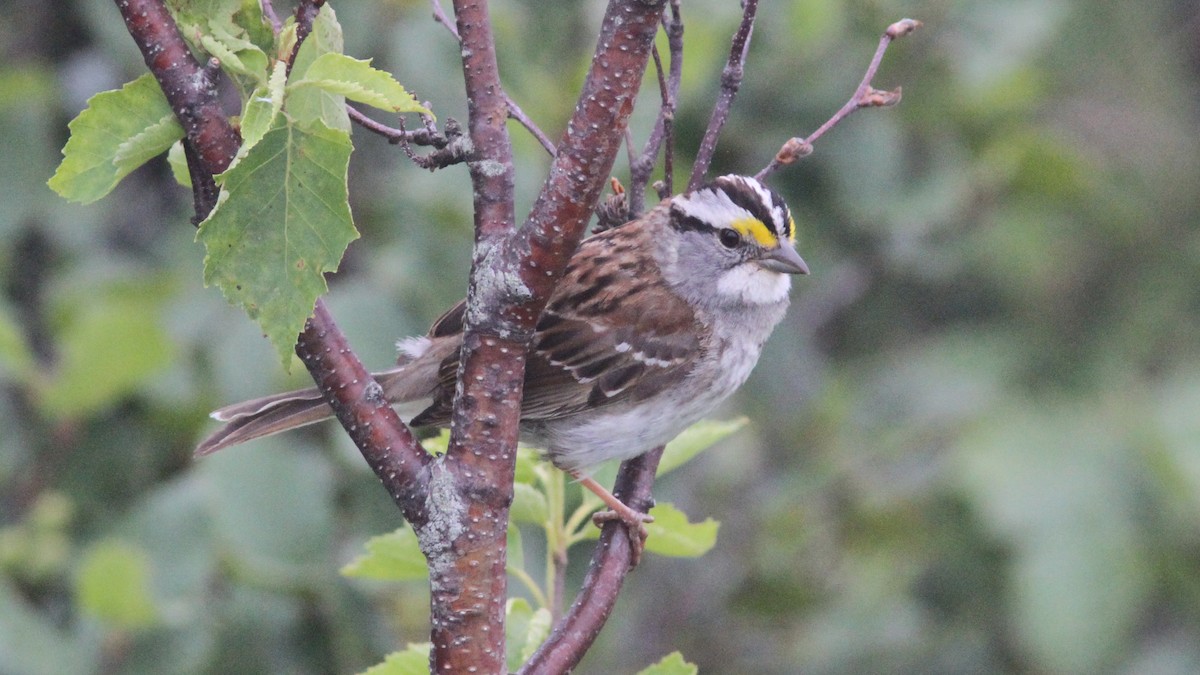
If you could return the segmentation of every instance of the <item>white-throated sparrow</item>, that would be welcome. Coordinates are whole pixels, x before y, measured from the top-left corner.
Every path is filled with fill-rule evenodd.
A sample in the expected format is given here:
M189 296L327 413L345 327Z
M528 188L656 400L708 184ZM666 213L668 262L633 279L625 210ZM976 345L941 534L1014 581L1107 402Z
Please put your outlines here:
M794 248L794 223L782 198L753 178L731 175L718 178L693 192L667 199L638 219L584 239L539 319L527 360L520 426L523 438L546 450L551 461L601 496L631 528L639 528L642 518L580 472L603 461L632 458L668 441L708 413L746 380L771 332L785 313L792 274L807 274L808 268ZM443 426L449 423L462 336L465 302L460 302L436 321L427 336L401 341L398 367L374 375L392 403L433 401L410 422L414 426ZM198 455L330 417L332 413L316 388L270 396L222 408L211 415L226 424L197 446Z

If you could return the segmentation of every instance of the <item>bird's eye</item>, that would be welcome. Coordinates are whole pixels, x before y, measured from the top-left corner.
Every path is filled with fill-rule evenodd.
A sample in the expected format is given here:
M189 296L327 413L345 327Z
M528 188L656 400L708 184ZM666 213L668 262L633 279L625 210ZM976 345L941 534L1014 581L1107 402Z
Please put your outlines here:
M723 229L719 232L718 236L720 243L727 248L731 249L737 247L741 241L741 236L737 231L730 229Z

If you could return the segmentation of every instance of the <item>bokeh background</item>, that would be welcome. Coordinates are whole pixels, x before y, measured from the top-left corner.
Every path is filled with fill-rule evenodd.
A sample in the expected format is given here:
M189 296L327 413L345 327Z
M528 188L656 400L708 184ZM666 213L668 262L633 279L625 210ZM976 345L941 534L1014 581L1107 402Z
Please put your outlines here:
M715 159L714 172L755 172L788 136L809 133L850 96L884 26L905 15L925 20L925 29L893 46L875 84L905 89L899 108L859 112L818 144L816 154L773 178L800 222L799 248L812 267L751 381L720 416L749 415L753 426L659 483L657 496L723 522L716 550L696 561L650 557L629 579L615 614L580 672L634 672L676 648L709 673L1190 673L1200 671L1200 8L1189 0L795 0L763 3L742 91ZM426 591L421 584L367 584L337 575L366 539L401 525L387 495L331 424L194 461L189 454L215 406L306 382L302 367L287 377L253 323L201 283L202 247L193 242L189 193L174 184L164 161L151 162L101 202L85 207L63 203L46 187L72 119L90 95L131 80L145 69L111 2L5 0L0 40L0 673L358 672L407 642L425 640ZM464 291L471 235L470 186L462 166L432 174L416 169L396 148L356 129L350 192L362 235L331 282L330 306L369 366L387 365L395 336L415 334ZM602 3L501 0L494 7L501 65L510 94L556 138L588 62ZM350 55L374 58L444 117L465 117L457 48L421 1L336 2ZM733 0L684 2L687 56L679 113L679 164L685 166L705 122L739 8ZM514 124L521 214L544 177L547 158ZM633 128L640 145L655 103L651 87ZM587 551L577 550L569 588L576 585Z

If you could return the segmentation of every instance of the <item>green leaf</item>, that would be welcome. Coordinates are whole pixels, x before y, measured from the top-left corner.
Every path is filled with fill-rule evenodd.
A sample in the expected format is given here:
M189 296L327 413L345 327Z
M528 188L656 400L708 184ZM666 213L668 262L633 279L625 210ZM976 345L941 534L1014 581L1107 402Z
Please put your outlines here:
M552 619L549 611L545 608L534 610L524 598L511 598L507 601L505 626L506 638L506 659L508 670L515 673L533 654L537 648L549 635Z
M349 132L350 124L343 95L316 87L295 90L287 99L286 110L300 125L307 125L320 120L328 127ZM313 22L312 30L301 46L292 67L292 79L297 80L304 79L311 65L324 54L334 53L341 54L343 50L343 39L341 27L332 8L326 3Z
M646 524L648 535L645 551L669 557L678 557L691 558L703 556L715 545L720 522L710 518L698 523L690 523L685 514L669 503L660 503L649 512L656 520ZM599 528L589 527L583 531L584 539L597 539L600 532Z
M639 672L638 675L696 675L698 672L698 666L685 661L680 652L676 651L668 655L655 664Z
M124 176L151 159L165 152L176 142L182 138L183 133L173 113L168 113L157 122L119 145L113 160L119 171L123 171Z
M174 142L169 150L167 156L167 160L172 172L174 179L182 186L190 189L192 185L185 152L182 140Z
M200 37L201 43L208 52L219 59L223 68L228 71L245 76L258 83L265 83L269 62L267 55L255 44L249 40L231 32L216 21L209 21L210 33Z
M199 39L201 45L211 56L217 58L223 68L231 72L243 75L256 75L260 79L265 78L265 72L252 73L250 69L238 56L234 49L211 34L202 34ZM265 53L263 57L265 63Z
M170 364L173 349L172 344L158 317L159 304L164 298L154 296L163 292L162 286L153 284L93 290L89 302L64 312L70 319L55 332L59 360L56 370L49 379L40 384L38 402L43 411L57 417L73 417L91 413L104 408L136 390L147 380Z
M442 429L434 436L422 440L421 442L424 449L431 454L437 456L447 453L450 436L450 431L447 429Z
M524 446L519 446L516 462L514 479L516 483L521 483L533 486L538 480L536 467L539 462L537 451Z
M388 73L371 67L370 60L358 60L339 53L325 53L316 58L300 78L288 86L290 91L299 91L306 87L313 87L382 109L400 113L415 112L429 114L428 110L419 104L413 96Z
M286 76L286 62L278 60L266 86L255 89L244 106L240 122L240 130L243 142L239 149L237 162L248 154L274 125L283 105L283 86Z
M690 523L685 514L669 503L662 503L651 509L650 513L656 520L646 525L649 534L646 546L647 551L670 557L698 557L704 555L715 545L720 523L709 517L700 523Z
M429 643L410 643L404 651L394 652L388 655L383 663L378 664L364 671L362 675L429 675L429 654L433 645Z
M727 421L705 420L698 422L682 432L673 440L667 444L660 462L657 475L662 476L689 461L701 452L739 430L748 424L748 418L741 417L736 419Z
M523 540L520 528L510 522L507 530L506 543L507 552L506 569L511 570L515 569L521 571L524 567L524 555Z
M367 552L343 567L340 571L343 576L381 580L405 580L424 579L429 575L425 557L421 552L415 535L410 527L404 526L391 533L374 537L366 542L365 547Z
M514 498L510 510L510 517L513 522L520 522L531 523L540 525L546 522L548 515L547 501L544 494L536 488L526 483L514 483Z
M347 166L352 147L347 133L317 125L309 131L280 118L279 123L235 166L220 176L223 184L219 205L201 225L196 238L206 245L205 284L216 284L230 302L244 308L250 317L256 319L276 349L285 368L291 367L293 346L318 297L327 290L324 274L335 270L348 244L359 235L352 222L347 191Z
M83 610L116 627L127 629L145 628L156 623L158 613L149 590L149 567L144 553L139 549L123 542L111 540L95 544L84 556L76 582L76 597Z
M248 38L264 52L268 51L274 44L274 34L273 29L262 13L261 0L241 0L241 6L238 12L234 15L233 20L237 27L245 31Z
M223 20L232 26L232 17L242 10L243 0L166 0L166 4L170 9L178 22L196 24L214 21Z
M106 195L125 176L147 160L167 150L174 141L183 137L183 131L175 121L169 106L153 76L147 73L118 90L99 93L88 100L86 109L69 124L70 137L63 151L64 158L48 185L63 198L82 203L90 203Z

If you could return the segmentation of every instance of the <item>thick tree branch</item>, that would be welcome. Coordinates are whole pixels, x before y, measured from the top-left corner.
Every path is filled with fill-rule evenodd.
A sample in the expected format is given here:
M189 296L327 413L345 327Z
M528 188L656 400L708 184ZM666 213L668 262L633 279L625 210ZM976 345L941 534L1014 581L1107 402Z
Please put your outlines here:
M568 613L556 624L551 634L519 672L523 675L547 675L568 672L580 661L602 629L616 602L632 558L629 540L619 523L607 524L601 535L580 591ZM622 463L613 493L625 503L641 512L647 512L653 504L651 489L663 447Z
M567 262L575 250L610 174L644 73L665 1L612 0L609 4L601 27L597 48L579 100L560 143L548 177L524 225L504 254L530 293L530 299L514 309L509 318L515 326L532 328Z
M446 556L430 555L433 614L433 670L501 672L504 659L502 630L505 595L505 539L512 484L526 351L537 319L577 245L611 168L639 86L662 9L662 1L613 0L606 11L593 64L546 183L525 225L512 235L512 163L506 128L508 106L499 79L486 5L459 0L455 4L457 31L461 40L470 117L467 125L474 151L470 166L475 198L476 242L450 447L444 460L434 465L433 492L445 481L457 497L429 524L446 523L445 539L455 542Z
M142 54L147 66L158 82L186 135L186 140L203 168L211 175L225 170L232 161L241 143L240 137L219 105L214 70L205 69L193 56L174 20L161 0L115 0L130 33Z
M313 316L307 322L298 339L296 352L310 372L341 423L370 466L379 477L408 522L419 531L428 521L425 496L429 489L428 465L432 460L400 419L378 383L374 380L350 348L349 344L322 301L318 299Z
M688 191L694 190L702 184L711 162L720 133L729 116L730 108L740 86L744 73L744 66L752 35L758 0L744 0L742 21L734 35L728 59L722 74L721 85L708 126L699 148L688 185Z
M499 76L487 2L456 0L454 7L460 41L468 110L466 157L473 187L475 226L475 252L468 294L466 320L448 453L433 465L433 514L425 531L417 531L429 563L431 594L431 672L503 672L505 660L503 623L506 597L506 539L524 375L523 359L527 339L507 333L491 318L512 290L497 275L492 255L512 231L514 198L512 152L506 126L508 107Z

